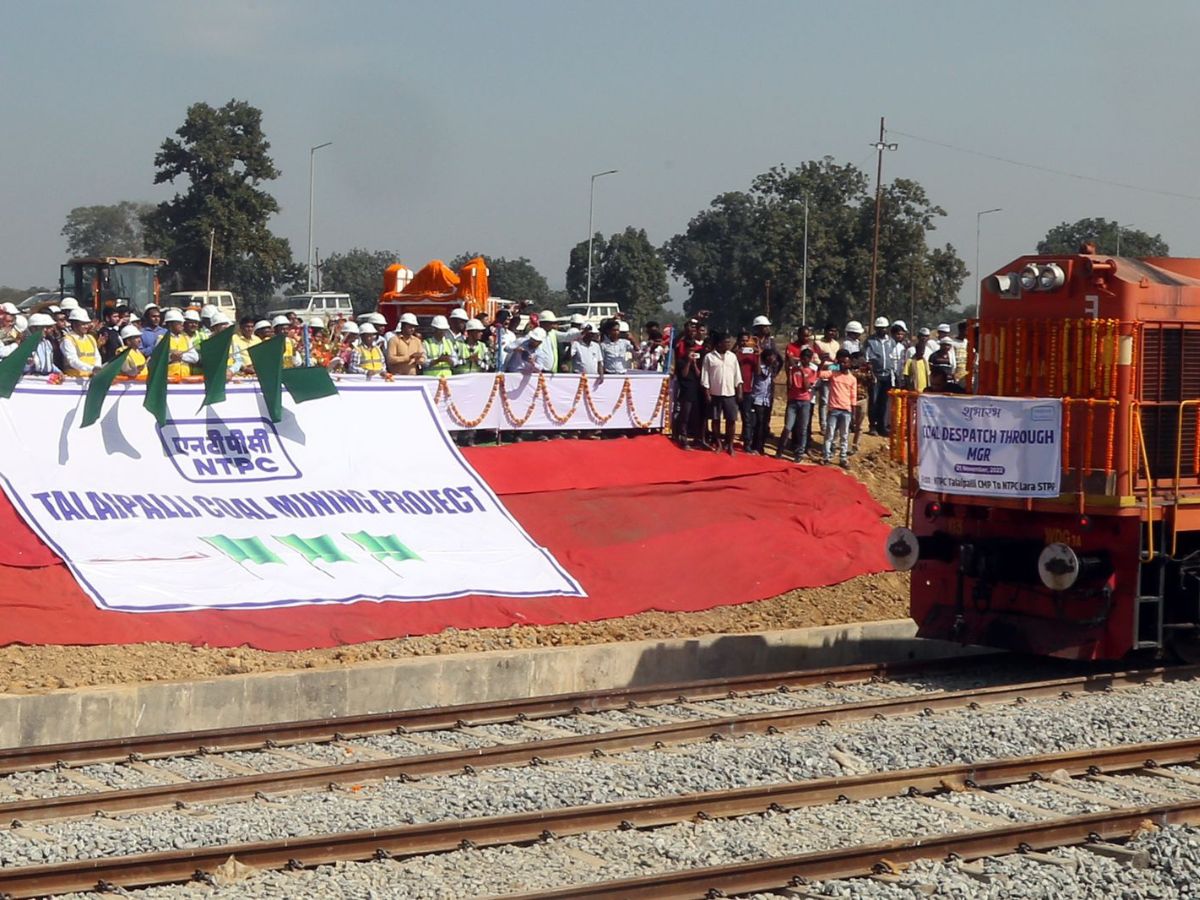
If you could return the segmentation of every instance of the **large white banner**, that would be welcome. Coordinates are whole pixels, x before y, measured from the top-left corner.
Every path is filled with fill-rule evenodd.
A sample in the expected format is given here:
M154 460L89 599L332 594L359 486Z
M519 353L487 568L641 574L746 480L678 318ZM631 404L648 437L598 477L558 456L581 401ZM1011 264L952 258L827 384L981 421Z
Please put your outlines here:
M423 601L476 594L510 597L584 596L579 585L544 548L536 545L459 453L440 424L424 385L340 384L340 394L294 407L285 394L285 416L277 425L269 421L257 386L230 386L226 403L200 410L201 386L171 385L168 421L160 428L142 405L143 385L115 385L100 422L81 430L83 386L21 384L9 400L0 399L0 483L25 520L67 563L84 591L102 608L140 612L208 608L253 608L367 600Z
M447 377L442 383L434 377L395 377L393 384L410 383L422 385L430 395L445 426L453 431L474 428L482 430L537 430L660 429L664 427L669 408L666 375L652 372L632 372L627 375L583 376L572 374L473 374ZM343 380L359 379L363 376L342 376Z
M920 489L944 493L1023 498L1056 497L1060 494L1062 439L1062 405L1060 400L1044 398L1007 398L922 394L918 399L918 476Z

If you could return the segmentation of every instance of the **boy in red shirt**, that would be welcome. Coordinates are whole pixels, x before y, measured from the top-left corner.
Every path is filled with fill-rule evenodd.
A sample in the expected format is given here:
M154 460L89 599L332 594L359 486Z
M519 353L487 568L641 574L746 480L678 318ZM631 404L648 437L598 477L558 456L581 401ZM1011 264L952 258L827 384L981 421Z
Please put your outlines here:
M814 354L812 347L792 344L787 348L787 380L788 388L785 424L776 455L781 458L792 447L797 463L801 460L808 447L813 407L813 390L820 380L818 368L813 362Z

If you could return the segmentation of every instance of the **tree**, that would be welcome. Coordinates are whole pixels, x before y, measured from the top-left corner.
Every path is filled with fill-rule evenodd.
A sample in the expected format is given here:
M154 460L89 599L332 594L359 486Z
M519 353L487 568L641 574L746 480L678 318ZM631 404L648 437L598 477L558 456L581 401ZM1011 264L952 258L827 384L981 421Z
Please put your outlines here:
M662 251L674 275L687 283L692 294L684 306L689 313L711 309L714 323L728 329L746 325L753 316L767 312L778 322L799 323L804 279L803 239L805 198L808 202L808 238L807 321L818 324L867 316L874 226L874 198L866 172L828 157L793 168L776 167L754 178L749 190L723 193L690 221L686 231L668 241ZM883 188L876 311L890 317L908 313L915 297L919 315L932 318L950 304L966 271L952 247L930 251L925 238L945 211L932 203L919 183L899 178Z
M61 233L67 240L66 252L69 257L100 256L141 256L145 254L144 237L144 219L154 208L153 204L137 202L123 201L113 205L99 205L73 208L68 214Z
M593 237L592 296L617 302L624 314L635 324L661 318L668 295L667 269L661 256L649 240L645 230L630 226L606 239L600 233ZM572 249L567 272L567 293L578 303L587 297L587 264L588 244L583 240Z
M528 300L537 305L546 305L549 300L550 290L546 279L536 268L528 258L522 256L512 260L501 257L495 257L477 253L463 253L450 262L450 266L456 271L473 258L481 255L487 261L488 269L489 289L493 296L511 300Z
M1120 255L1127 257L1163 257L1169 255L1169 246L1160 234L1151 235L1143 231L1101 218L1083 218L1072 224L1064 222L1050 229L1043 240L1037 244L1037 254L1075 254L1086 241L1096 244L1096 253L1118 255L1118 227Z
M377 307L380 293L383 289L383 274L386 268L396 262L397 255L391 251L370 251L365 249L355 248L343 253L334 253L325 258L320 265L320 284L322 290L339 291L349 293L356 315L374 311Z
M272 235L267 220L280 209L277 201L261 187L280 175L268 153L270 146L261 128L262 112L244 101L231 100L219 109L202 102L191 105L176 136L166 138L155 157L155 184L187 179L187 191L159 205L146 219L147 246L170 259L169 274L179 288L194 288L206 284L210 235L214 237L212 264L212 286L232 290L246 307L254 308L266 302L277 286L293 281L303 274L303 267L294 262L288 240Z

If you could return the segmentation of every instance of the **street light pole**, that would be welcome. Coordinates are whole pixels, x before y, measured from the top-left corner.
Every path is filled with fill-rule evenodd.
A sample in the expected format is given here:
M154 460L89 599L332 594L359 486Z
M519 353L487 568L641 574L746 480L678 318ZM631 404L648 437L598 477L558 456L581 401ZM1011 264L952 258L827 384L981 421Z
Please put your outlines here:
M981 299L980 256L981 219L985 215L1002 211L1002 208L993 208L977 212L977 223L975 257L975 265L974 278L977 287L976 296L977 305ZM975 313L978 315L978 308Z
M803 253L802 274L802 325L807 325L806 316L807 275L808 263L808 231L809 199L807 193L804 197Z
M591 175L589 202L589 221L588 254L586 291L586 301L590 304L592 282L593 240L594 229L593 227L594 191L596 179L607 175L616 174L618 170L613 169Z
M315 162L315 154L317 150L330 146L333 142L326 142L310 148L310 177L308 229L308 241L306 262L307 274L307 291L312 292L313 270L313 242L314 208Z
M877 152L877 173L875 207L874 233L869 300L869 323L873 323L876 316L876 299L879 239L881 212L881 187L883 150L894 151L898 149L899 144L885 142L885 119L881 116L879 136L878 141L871 143Z

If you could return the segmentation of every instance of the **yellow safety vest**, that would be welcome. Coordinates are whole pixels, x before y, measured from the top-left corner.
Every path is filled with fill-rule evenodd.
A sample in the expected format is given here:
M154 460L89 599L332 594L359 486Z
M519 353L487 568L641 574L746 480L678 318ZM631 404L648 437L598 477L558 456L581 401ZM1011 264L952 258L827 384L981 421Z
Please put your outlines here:
M95 367L99 361L99 349L96 339L91 335L79 335L73 332L66 336L73 344L80 362ZM69 376L84 377L91 375L90 371L85 371L66 368L63 373Z
M185 352L192 349L192 340L184 334L172 335L168 333L169 341L169 350L173 352ZM187 377L193 373L190 363L180 361L168 363L168 378L173 379Z
M456 355L456 341L450 336L442 339L432 338L424 340L424 350L427 360L423 373L434 377L449 376L453 371L451 365L447 363L432 363L434 359L443 355Z
M384 355L382 349L378 344L368 347L364 345L360 344L358 348L361 368L367 372L377 374L382 372L384 368Z
M122 374L129 374L124 371L129 366L136 370L131 374L135 377L140 375L144 375L144 368L146 364L146 357L139 349L131 348L125 353L125 361L122 367Z
M295 343L291 337L284 335L284 345L283 368L290 368L294 367L295 349Z

